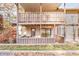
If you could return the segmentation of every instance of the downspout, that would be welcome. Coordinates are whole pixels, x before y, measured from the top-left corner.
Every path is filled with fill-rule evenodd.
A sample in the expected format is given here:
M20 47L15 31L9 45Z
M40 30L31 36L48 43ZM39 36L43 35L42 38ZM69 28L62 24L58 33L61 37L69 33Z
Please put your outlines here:
M75 26L73 16L72 17L73 23L72 27L73 25L73 39L75 42Z
M77 29L78 33L77 36L78 34L78 40L79 38L79 11L78 14L78 31Z
M66 5L64 2L64 42L66 38L66 21L65 17L66 13L66 7L65 9Z
M79 11L78 13L78 40L79 38Z

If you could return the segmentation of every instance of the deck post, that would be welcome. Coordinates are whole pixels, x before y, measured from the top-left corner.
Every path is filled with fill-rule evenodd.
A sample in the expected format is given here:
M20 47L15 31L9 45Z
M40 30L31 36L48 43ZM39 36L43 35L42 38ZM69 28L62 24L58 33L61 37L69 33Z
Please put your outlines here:
M41 24L42 16L41 18L42 12L42 4L40 2L40 38L41 36Z
M56 25L54 23L54 33L53 31L54 35L53 33L54 41L56 41L56 37L55 32Z
M18 32L18 28L19 24L18 19L19 21L19 5L20 4L16 3L17 11L17 21L16 32L16 42L17 44L19 39Z

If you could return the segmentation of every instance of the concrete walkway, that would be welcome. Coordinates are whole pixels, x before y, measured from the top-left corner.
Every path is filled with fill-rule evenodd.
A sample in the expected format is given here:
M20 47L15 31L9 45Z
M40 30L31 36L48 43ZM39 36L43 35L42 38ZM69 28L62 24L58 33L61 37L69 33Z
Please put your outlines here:
M0 56L56 56L67 55L71 55L69 56L74 55L78 55L79 57L79 50L54 50L46 51L48 50L44 51L27 51L17 50L19 51L13 50L0 50Z

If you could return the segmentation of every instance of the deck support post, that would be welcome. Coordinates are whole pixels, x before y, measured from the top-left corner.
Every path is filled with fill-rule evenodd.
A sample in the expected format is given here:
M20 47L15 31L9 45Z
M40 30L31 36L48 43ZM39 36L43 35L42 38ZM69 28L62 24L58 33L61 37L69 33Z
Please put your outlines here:
M41 36L41 27L42 29L41 25L42 15L42 4L40 2L40 38Z
M17 11L17 21L16 26L17 24L16 29L16 43L18 43L19 38L18 31L19 21L18 23L19 17L19 5L20 4L16 3Z
M55 29L56 25L54 23L54 33L53 31L54 35L53 33L54 41L56 41Z

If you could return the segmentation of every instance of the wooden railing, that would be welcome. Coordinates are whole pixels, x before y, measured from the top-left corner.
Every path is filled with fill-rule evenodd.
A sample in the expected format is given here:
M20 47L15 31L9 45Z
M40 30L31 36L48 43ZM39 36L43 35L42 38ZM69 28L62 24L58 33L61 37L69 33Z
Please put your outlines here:
M48 24L57 23L63 23L65 21L63 20L64 18L65 17L61 16L56 15L55 13L56 16L54 16L52 17L46 14L42 13L41 14L39 13L33 13L27 12L29 13L19 13L19 18L18 22L21 23L28 23L26 24L33 23L39 23L37 24L42 23L50 23ZM54 15L54 14L53 14L53 15Z
M15 43L22 44L51 44L55 43L55 39L53 38L21 38L17 39L17 42Z

